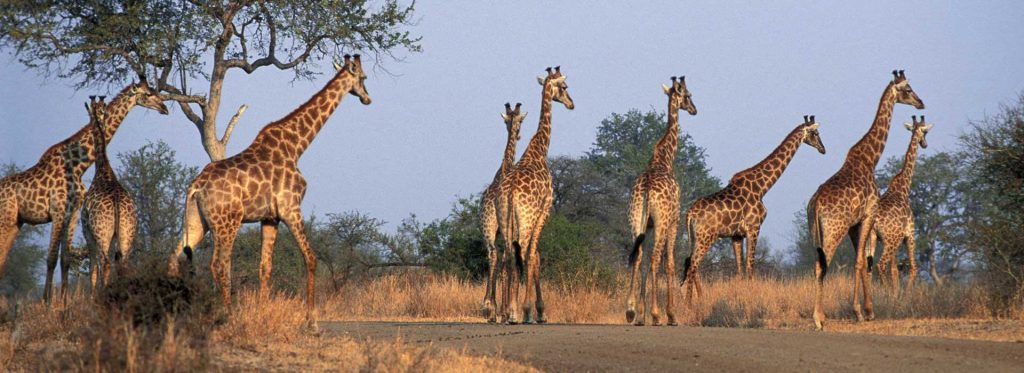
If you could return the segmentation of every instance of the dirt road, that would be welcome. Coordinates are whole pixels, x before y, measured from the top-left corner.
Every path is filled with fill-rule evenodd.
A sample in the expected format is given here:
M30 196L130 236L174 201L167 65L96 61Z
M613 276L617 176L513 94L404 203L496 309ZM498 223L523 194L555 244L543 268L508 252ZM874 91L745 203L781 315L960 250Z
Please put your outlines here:
M857 334L749 329L679 327L637 327L609 325L547 325L513 326L459 323L352 322L323 322L320 327L329 335L346 335L359 339L401 339L407 343L426 344L462 350L472 354L497 355L548 371L757 371L897 371L902 373L917 371L1024 371L1024 343L991 342L919 337L904 337Z

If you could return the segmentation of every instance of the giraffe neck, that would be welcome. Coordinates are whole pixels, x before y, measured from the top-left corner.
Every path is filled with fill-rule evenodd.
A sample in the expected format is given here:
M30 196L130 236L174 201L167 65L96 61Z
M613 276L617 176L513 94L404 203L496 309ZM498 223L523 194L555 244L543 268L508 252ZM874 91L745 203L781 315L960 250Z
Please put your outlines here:
M541 111L537 130L520 161L520 164L537 163L543 164L546 168L546 160L550 141L552 97L553 90L548 88L546 84L542 97Z
M95 151L96 155L95 160L95 174L93 183L105 182L107 181L116 180L116 176L109 162L107 155L107 143L103 140L106 136L103 136L100 128L98 128L94 131Z
M747 188L760 198L764 196L777 181L785 170L802 143L805 130L803 124L788 134L781 144L776 148L764 159L755 165L734 175L729 184Z
M917 153L917 149L920 139L917 131L915 131L907 150L901 170L892 179L889 186L886 191L886 194L894 193L898 193L902 195L909 195L909 191L915 167Z
M874 171L879 161L885 146L890 127L893 107L896 101L895 82L890 82L880 100L875 119L870 129L850 150L843 168L851 168L874 175Z
M74 135L63 142L65 147L77 143L84 152L82 158L75 160L72 171L76 177L80 177L96 160L99 154L97 143L102 142L108 144L130 110L135 106L137 99L136 95L131 93L130 86L122 90L106 107L107 116L102 131L91 123L82 128ZM102 138L96 137L102 134Z
M323 127L330 116L339 105L344 95L351 90L357 79L344 68L316 94L292 112L283 118L264 127L249 149L271 148L272 151L283 151L284 158L295 161L304 153Z
M670 96L668 106L668 123L664 134L655 146L650 165L651 168L658 168L672 172L678 145L679 131L678 118L679 120L679 107Z
M503 157L502 163L497 176L504 175L511 170L515 162L515 156L518 137L518 131L509 131L506 146Z

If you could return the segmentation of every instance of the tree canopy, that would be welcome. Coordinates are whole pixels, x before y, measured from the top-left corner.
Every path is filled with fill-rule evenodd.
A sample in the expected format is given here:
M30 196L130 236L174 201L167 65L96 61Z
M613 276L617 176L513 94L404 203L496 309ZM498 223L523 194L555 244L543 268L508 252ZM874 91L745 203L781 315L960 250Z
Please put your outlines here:
M314 62L336 58L343 53L360 52L373 54L379 62L385 57L395 59L398 51L419 52L421 40L405 29L414 23L414 4L404 5L395 0L385 0L377 6L366 0L287 1L283 0L243 0L221 1L180 0L88 1L54 0L49 1L11 0L0 3L0 47L14 54L20 63L45 75L69 80L76 89L108 85L120 85L139 76L146 77L165 99L177 102L183 113L199 130L203 146L212 160L224 159L226 145L242 107L219 138L217 127L224 77L232 68L249 74L264 67L293 71L296 79L309 79L318 75Z

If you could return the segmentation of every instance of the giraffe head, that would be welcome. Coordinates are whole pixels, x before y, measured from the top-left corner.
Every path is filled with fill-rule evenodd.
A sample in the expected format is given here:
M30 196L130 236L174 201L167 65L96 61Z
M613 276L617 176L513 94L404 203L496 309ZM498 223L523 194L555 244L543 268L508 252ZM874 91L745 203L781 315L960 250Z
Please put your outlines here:
M678 78L674 76L671 77L672 83L672 87L662 84L663 91L669 96L670 102L675 107L681 110L686 110L691 115L697 115L697 110L692 99L692 95L687 89L685 81L685 76Z
M518 141L520 137L519 133L522 121L526 118L527 112L520 110L521 103L516 103L514 110L510 104L511 103L505 103L505 111L501 115L503 119L510 137L514 137Z
M344 62L340 65L335 62L334 66L337 71L338 75L347 74L357 80L348 93L359 98L361 103L368 106L372 101L364 84L367 77L362 69L361 58L360 54L350 55L347 54L343 56Z
M106 96L90 96L90 102L85 103L85 107L90 119L90 125L93 125L94 130L102 134L105 130L107 114L106 109L107 103L104 101Z
M132 94L135 99L136 105L155 110L161 114L166 115L170 112L160 97L159 92L149 86L145 76L140 74L140 82L132 85L129 92Z
M561 103L569 110L574 110L574 103L568 92L568 87L565 82L566 78L560 71L560 66L556 66L553 70L551 67L546 68L547 76L538 76L537 79L540 85L544 86L545 92L550 91L553 101Z
M815 115L804 115L804 122L800 125L803 129L803 143L804 143L818 150L821 154L825 154L826 152L825 148L820 138L819 132L818 130L819 124L815 119Z
M926 123L924 115L922 115L919 121L916 115L912 117L912 123L904 123L905 128L912 132L912 141L916 140L922 149L927 148L926 135L934 125Z
M923 102L913 90L904 74L904 70L893 70L892 73L894 77L890 87L895 90L896 100L898 103L910 105L920 110L926 108Z

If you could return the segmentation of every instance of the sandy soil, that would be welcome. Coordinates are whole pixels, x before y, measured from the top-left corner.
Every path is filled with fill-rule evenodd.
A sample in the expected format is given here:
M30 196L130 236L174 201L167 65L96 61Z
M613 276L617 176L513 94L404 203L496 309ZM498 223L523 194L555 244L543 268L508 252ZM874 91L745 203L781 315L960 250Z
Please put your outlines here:
M472 354L499 357L521 362L548 371L669 371L688 370L711 371L863 371L1020 371L1024 365L1024 343L963 340L932 337L893 336L836 332L791 331L754 329L675 327L635 327L620 325L548 325L512 326L466 323L392 322L322 322L322 330L329 335L384 341L402 340L406 343L451 348Z

